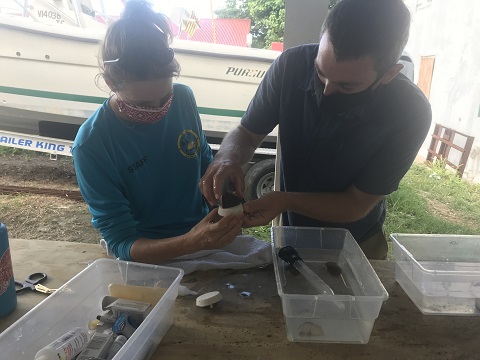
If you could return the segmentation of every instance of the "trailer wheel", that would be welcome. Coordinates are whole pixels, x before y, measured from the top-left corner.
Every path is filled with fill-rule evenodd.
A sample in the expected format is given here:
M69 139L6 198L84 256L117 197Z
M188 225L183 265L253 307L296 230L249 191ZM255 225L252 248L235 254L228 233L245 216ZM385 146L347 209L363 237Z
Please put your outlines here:
M268 160L263 160L256 163L250 168L245 177L245 200L249 201L257 199L269 192L273 191L275 170L275 159L266 159Z

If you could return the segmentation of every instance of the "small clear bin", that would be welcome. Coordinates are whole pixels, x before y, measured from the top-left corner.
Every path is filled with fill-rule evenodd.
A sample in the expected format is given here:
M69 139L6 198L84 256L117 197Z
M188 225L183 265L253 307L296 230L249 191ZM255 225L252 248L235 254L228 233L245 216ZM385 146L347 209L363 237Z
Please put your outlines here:
M102 298L108 294L108 285L112 283L119 284L166 288L166 292L114 358L116 360L145 360L152 354L170 327L173 321L173 306L178 293L179 284L183 276L183 270L174 268L108 259L100 259L95 261L13 324L0 335L1 359L10 359L27 360L34 359L35 353L75 327L87 328L89 321L95 319L97 315L102 313L101 302Z
M278 292L281 298L287 331L287 337L290 341L303 342L344 343L357 343L364 344L368 342L376 318L384 301L388 298L388 294L366 257L348 230L342 229L274 226L271 230L273 256ZM335 295L318 295L314 287L299 273L276 255L283 246L293 246L307 266L312 270L334 291ZM341 274L332 275L327 271L326 262L335 262L341 269Z
M476 316L480 315L480 235L441 235L405 234L390 234L395 262L395 279L423 314L450 315L463 315Z

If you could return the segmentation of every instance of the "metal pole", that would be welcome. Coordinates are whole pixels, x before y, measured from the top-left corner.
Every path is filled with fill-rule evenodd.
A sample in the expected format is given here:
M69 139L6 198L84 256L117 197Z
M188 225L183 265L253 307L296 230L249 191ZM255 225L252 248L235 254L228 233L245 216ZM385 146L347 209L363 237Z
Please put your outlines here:
M211 13L212 21L212 32L213 42L216 43L217 43L216 32L214 16L213 5L213 0L210 0Z
M74 10L78 26L82 28L86 27L85 26L83 20L83 15L81 11L80 7L77 0L72 0L72 3L74 7Z

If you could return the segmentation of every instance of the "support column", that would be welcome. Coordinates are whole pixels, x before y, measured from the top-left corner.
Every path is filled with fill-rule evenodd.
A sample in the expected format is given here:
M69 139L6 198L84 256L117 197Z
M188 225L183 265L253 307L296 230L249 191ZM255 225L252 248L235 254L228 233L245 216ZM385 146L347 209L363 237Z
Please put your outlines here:
M303 44L312 43L318 43L320 30L328 12L328 8L329 0L285 0L285 22L284 45L284 49Z

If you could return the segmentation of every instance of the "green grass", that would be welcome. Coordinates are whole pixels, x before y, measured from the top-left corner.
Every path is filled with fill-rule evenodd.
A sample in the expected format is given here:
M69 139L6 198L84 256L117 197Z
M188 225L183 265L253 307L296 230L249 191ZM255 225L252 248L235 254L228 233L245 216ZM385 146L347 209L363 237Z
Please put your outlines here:
M480 184L474 184L460 178L451 172L444 169L439 165L435 165L431 168L421 164L414 164L401 182L398 190L387 197L387 217L385 223L385 229L388 234L392 233L445 234L480 234Z
M16 148L11 147L3 146L0 145L0 156L8 156L13 155L24 154L26 155L32 151Z
M243 235L250 235L267 242L270 242L270 226L260 226L258 227L246 228L242 230Z
M398 190L387 197L387 214L385 224L385 230L388 236L392 233L439 234L480 234L480 185L469 182L460 178L450 171L442 168L441 164L434 164L432 168L422 164L414 164L401 182ZM270 226L262 226L244 230L244 234L251 235L265 241L270 241Z
M36 151L30 150L17 148L1 145L0 146L0 157L10 156L15 155L21 155L25 157L26 158L32 158L36 156L47 156L45 157L51 156L47 153Z

